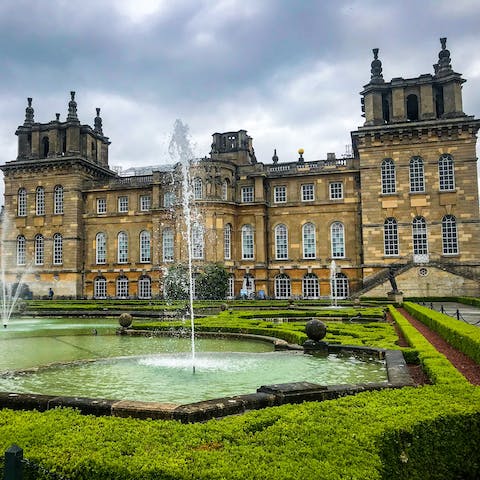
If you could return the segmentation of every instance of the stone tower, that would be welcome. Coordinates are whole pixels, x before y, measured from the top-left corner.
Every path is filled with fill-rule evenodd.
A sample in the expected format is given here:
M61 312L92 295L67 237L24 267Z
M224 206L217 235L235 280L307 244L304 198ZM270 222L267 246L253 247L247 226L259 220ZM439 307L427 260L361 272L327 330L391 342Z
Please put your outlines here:
M28 270L25 281L36 296L46 295L49 288L53 288L55 294L67 297L78 297L82 295L84 261L83 190L90 181L114 176L108 165L108 152L109 140L103 134L99 108L95 111L94 128L81 124L78 118L75 92L71 92L66 121L61 121L59 112L55 119L47 123L34 122L34 111L31 98L28 99L24 123L15 131L18 138L18 154L16 159L1 166L5 183L5 207L2 228L6 229L3 254L7 256L9 268L7 277L11 280Z
M440 52L432 74L423 74L415 78L394 78L388 82L383 79L382 63L378 57L378 49L373 50L374 58L371 65L371 79L361 92L365 123L352 133L353 146L360 158L362 233L364 283L385 273L385 267L390 266L396 273L400 289L417 291L419 295L434 295L443 292L476 289L480 248L476 142L480 121L464 113L462 105L462 75L452 70L450 54L446 47L446 38L442 38Z

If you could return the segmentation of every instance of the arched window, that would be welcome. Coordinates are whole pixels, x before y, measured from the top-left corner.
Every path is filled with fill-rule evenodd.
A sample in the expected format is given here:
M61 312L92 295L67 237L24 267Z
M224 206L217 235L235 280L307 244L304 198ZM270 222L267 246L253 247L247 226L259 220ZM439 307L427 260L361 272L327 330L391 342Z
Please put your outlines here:
M307 273L303 278L302 285L302 294L303 298L310 299L315 299L319 298L319 283L318 278L315 274L311 273Z
M412 94L411 94L407 96L407 119L411 121L413 121L418 120L419 116L419 112L418 99L416 95Z
M34 245L35 251L35 265L43 265L44 263L44 238L41 234L37 234L35 237Z
M290 277L285 274L280 274L275 277L275 298L281 299L290 298L291 294L291 286Z
M53 236L53 264L56 265L61 265L63 262L63 238L61 234L57 233Z
M24 236L20 234L17 238L16 250L17 264L18 265L25 265L26 263L26 240Z
M409 164L410 182L410 192L425 192L424 171L424 166L423 161L421 157L412 157Z
M127 263L128 261L128 236L126 232L120 232L118 235L118 241L117 262L120 263Z
M143 263L149 263L151 260L151 241L150 232L146 231L142 231L140 234L140 239L139 237L140 245L140 262Z
M303 255L303 258L316 258L316 242L315 225L312 223L307 223L303 225L302 230Z
M171 228L167 228L163 230L162 237L163 262L172 262L174 259L174 233Z
M250 298L255 292L255 280L252 274L248 273L246 274L245 274L243 279L241 291L242 296L245 295Z
M198 200L203 198L203 183L201 178L197 177L196 177L193 182L193 188L194 200Z
M224 228L224 259L226 260L230 260L231 258L231 236L232 228L231 224L227 223Z
M126 276L122 275L118 277L117 276L116 285L116 297L120 299L124 299L128 298L129 294L129 284L128 279Z
M439 180L439 187L440 191L451 191L455 190L454 164L452 156L447 154L445 154L440 157L438 164Z
M39 186L36 190L36 215L45 215L45 192L44 187Z
M451 215L445 215L442 220L442 250L444 255L453 255L458 254L458 240L457 225L456 218Z
M49 138L46 136L45 135L42 139L42 152L43 158L47 158L49 153Z
M192 258L197 259L204 259L204 229L202 225L195 222L192 226Z
M286 226L282 224L275 226L275 259L288 259L288 231Z
M20 216L26 216L27 214L27 196L26 189L21 187L18 191L17 198L17 215Z
M150 276L144 275L139 278L138 285L138 298L141 299L148 299L152 297L151 280Z
M343 299L348 298L349 294L349 286L348 277L343 273L336 273L334 284L334 298L339 299Z
M54 186L54 214L63 214L64 212L64 193L63 186L59 185Z
M412 224L413 253L414 255L418 255L423 256L428 254L427 228L426 222L424 217L414 217Z
M101 276L94 278L94 292L93 294L95 299L105 299L107 296L107 282L105 278L106 277Z
M254 259L254 234L253 229L251 225L244 225L241 230L242 244L242 259Z
M393 159L387 158L382 161L381 166L381 175L382 193L387 194L396 193L396 180L395 165Z
M345 257L345 246L344 229L344 225L340 222L334 222L331 226L331 249L333 258L341 258Z
M107 247L106 238L106 234L102 232L98 233L97 232L95 244L96 252L96 264L105 264L106 262L106 245Z
M384 222L384 254L387 256L397 256L399 253L398 230L397 222L395 218L387 218Z

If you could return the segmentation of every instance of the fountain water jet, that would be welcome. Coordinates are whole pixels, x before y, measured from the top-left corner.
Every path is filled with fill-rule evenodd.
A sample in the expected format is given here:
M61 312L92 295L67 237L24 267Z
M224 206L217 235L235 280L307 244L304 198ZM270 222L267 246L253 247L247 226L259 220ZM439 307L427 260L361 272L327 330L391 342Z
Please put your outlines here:
M191 327L191 348L192 370L195 374L195 328L193 304L194 291L193 284L193 266L192 262L193 256L192 221L194 195L191 183L190 168L190 163L194 157L189 138L188 126L183 124L178 118L175 122L173 131L169 146L169 152L171 157L180 163L182 171L182 192L183 196L182 201L183 211L185 226L185 235L187 243L188 265L189 312Z

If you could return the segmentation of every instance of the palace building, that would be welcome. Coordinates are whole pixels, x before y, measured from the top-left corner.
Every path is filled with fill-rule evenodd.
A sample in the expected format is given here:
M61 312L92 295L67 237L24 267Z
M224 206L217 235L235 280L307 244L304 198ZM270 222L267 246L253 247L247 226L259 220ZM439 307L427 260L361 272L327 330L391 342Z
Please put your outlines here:
M338 158L333 153L321 160L307 160L302 149L297 157L282 161L275 155L267 163L255 156L252 139L245 130L214 134L210 155L189 163L197 220L192 224L193 258L195 270L208 262L222 262L230 273L230 296L238 296L241 289L275 298L303 298L373 296L385 296L395 283L406 296L479 295L480 243L476 142L480 121L462 111L462 75L453 70L445 39L441 39L441 49L433 72L413 78L384 80L378 49L374 49L370 80L361 91L361 106L366 121L352 133L352 154ZM5 183L2 256L8 281L19 281L20 275L36 297L43 297L51 287L59 298L160 298L163 294L163 279L169 266L187 261L180 165L132 169L132 175L119 174L109 167L109 138L105 136L98 107L93 127L79 123L75 95L72 91L65 122L57 117L46 123L36 123L30 97L23 125L18 127L18 157L1 166Z

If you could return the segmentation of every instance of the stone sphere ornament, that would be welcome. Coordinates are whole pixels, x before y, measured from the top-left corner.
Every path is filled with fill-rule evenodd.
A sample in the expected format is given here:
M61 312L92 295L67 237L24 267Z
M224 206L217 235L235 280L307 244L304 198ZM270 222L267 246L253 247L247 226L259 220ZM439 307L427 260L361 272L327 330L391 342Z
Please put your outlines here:
M310 319L306 324L305 331L308 337L312 340L316 342L322 340L325 336L327 332L327 328L325 324L321 321L317 319Z
M119 323L122 328L127 328L131 326L133 319L131 314L127 313L121 313L119 317Z

